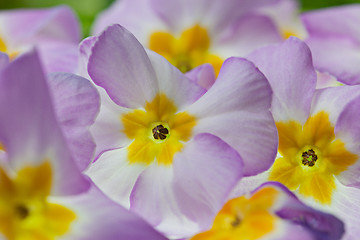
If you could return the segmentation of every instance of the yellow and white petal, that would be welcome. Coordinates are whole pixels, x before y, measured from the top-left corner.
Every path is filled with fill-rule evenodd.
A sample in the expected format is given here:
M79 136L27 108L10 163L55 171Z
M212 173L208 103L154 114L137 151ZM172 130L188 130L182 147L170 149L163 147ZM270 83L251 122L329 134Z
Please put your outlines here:
M340 87L335 87L318 90L315 92L312 104L311 111L311 115L315 115L319 112L324 111L329 114L330 121L333 126L335 126L337 121L340 114L349 103L360 95L360 86L338 86Z
M130 200L129 198L136 181L141 173L147 168L147 164L133 164L128 161L128 153L126 148L122 148L120 149L116 149L109 151L103 153L85 172L100 189L109 197L113 200L122 205L128 208L130 207Z

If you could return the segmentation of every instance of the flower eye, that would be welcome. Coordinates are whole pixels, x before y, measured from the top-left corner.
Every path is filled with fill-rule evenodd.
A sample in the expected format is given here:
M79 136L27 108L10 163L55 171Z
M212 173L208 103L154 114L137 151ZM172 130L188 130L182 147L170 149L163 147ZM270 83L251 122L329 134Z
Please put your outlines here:
M162 124L158 125L154 128L152 130L153 135L154 139L159 140L157 139L164 140L165 140L168 134L169 134L169 130L162 125L160 125Z

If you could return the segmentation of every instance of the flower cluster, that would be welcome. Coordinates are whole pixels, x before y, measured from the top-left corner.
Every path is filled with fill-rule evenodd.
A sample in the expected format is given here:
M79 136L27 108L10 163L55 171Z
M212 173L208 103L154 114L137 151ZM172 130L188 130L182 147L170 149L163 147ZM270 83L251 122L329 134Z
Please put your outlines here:
M0 11L0 239L17 240L52 240L57 239L92 240L164 240L168 239L197 240L354 240L360 233L360 100L360 12L359 4L300 13L296 0L119 0L99 15L94 23L92 36L81 41L77 19L72 10L65 6L38 10Z

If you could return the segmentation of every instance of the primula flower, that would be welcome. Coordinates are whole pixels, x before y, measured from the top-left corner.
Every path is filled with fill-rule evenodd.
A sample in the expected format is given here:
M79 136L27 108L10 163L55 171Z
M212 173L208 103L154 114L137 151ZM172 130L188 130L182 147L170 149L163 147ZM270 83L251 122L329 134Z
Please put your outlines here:
M47 9L15 10L0 11L0 51L9 55L11 60L23 53L29 51L35 46L38 48L39 54L44 65L45 71L50 72L64 71L65 72L75 72L77 69L78 53L77 48L80 41L80 33L78 20L71 9L67 7L62 6L53 8Z
M268 47L255 51L250 57L269 80L274 92L271 110L275 120L279 135L279 154L272 167L265 176L270 180L281 182L308 203L335 214L345 222L347 240L358 235L360 205L359 201L360 191L357 187L359 183L359 142L356 136L358 128L358 112L353 110L354 106L358 106L360 87L354 86L344 86L315 90L316 82L316 73L313 67L310 50L304 43L295 38L291 38L281 45Z
M106 197L81 174L72 158L66 142L58 125L52 106L52 102L39 59L36 52L31 52L18 57L0 70L0 108L2 113L0 117L0 139L2 151L7 153L0 156L0 239L27 239L31 240L72 239L80 240L99 239L127 239L131 240L150 239L166 240L160 234L156 232L146 223Z
M204 94L205 90L189 79L159 55L151 51L146 52L132 34L119 25L114 25L105 30L92 44L86 41L82 47L84 58L89 55L88 72L93 81L101 87L102 104L99 115L91 129L97 146L97 155L101 154L86 172L92 179L108 196L138 213L162 231L174 236L185 237L205 228L210 224L211 218L222 205L230 190L243 174L247 176L259 173L265 170L271 165L276 154L277 144L276 129L269 111L271 90L265 78L251 63L244 59L234 58L226 60L215 84Z
M118 23L130 30L144 46L160 54L184 73L204 63L210 63L214 68L216 76L219 72L223 61L230 56L244 57L253 50L260 46L281 41L281 37L272 21L266 16L257 14L251 10L258 7L275 3L278 1L248 0L199 0L195 1L183 0L118 0L112 6L98 17L95 23L93 33L98 34L111 24Z
M303 13L301 17L304 24L308 32L309 36L306 41L312 51L315 67L322 72L328 72L337 77L340 82L351 85L360 84L360 33L358 23L360 20L360 4L354 5L344 6L325 9Z
M214 220L212 228L191 238L190 240L255 240L259 239L274 240L286 240L290 239L295 240L311 240L315 239L332 240L341 239L344 232L344 226L342 222L333 216L319 212L303 204L287 189L281 184L274 182L268 182L255 189L252 193L229 200L218 213Z

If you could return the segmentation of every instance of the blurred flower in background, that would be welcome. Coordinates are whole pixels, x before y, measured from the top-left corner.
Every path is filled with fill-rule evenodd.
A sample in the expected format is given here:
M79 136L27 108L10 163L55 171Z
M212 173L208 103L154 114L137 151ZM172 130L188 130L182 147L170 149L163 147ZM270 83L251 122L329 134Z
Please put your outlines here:
M256 48L273 43L280 42L282 39L271 19L256 12L259 7L266 8L276 4L278 0L254 0L250 1L238 0L199 0L195 1L187 0L174 1L160 0L118 0L107 10L100 14L94 24L93 33L98 35L109 25L116 23L121 24L134 34L143 45L165 57L171 63L185 73L205 63L210 63L213 67L217 76L225 59L232 56L244 57Z
M12 1L0 1L0 9L28 8L47 8L62 5L66 5L72 8L77 14L81 23L82 27L82 36L88 36L90 28L95 17L100 11L110 5L113 0L79 0L75 1L71 0L14 0Z
M69 72L73 72L77 70L78 52L78 43L81 37L79 25L76 15L69 7L63 6L45 9L31 9L0 11L0 51L6 53L11 60L30 50L35 46L38 50L46 72L64 71Z
M112 4L115 0L79 0L75 1L71 0L13 0L11 1L0 1L0 9L27 8L38 8L51 7L61 5L67 5L71 7L76 12L79 17L80 21L82 25L83 33L83 37L89 36L91 26L97 14ZM306 11L315 9L348 4L355 3L360 3L360 0L329 0L325 1L317 0L300 0L301 11Z

